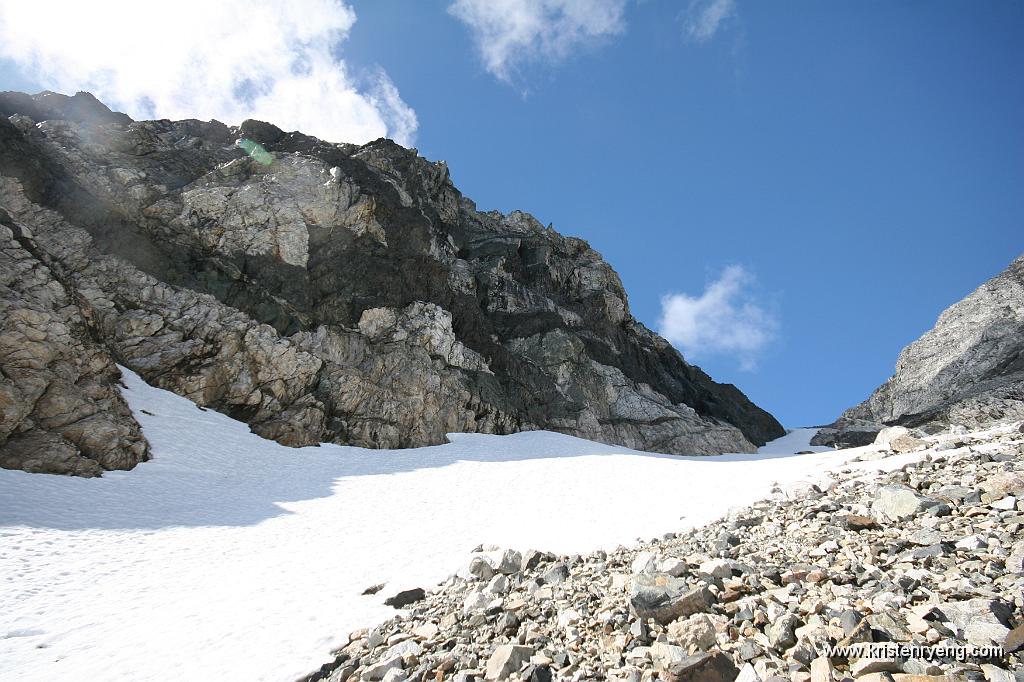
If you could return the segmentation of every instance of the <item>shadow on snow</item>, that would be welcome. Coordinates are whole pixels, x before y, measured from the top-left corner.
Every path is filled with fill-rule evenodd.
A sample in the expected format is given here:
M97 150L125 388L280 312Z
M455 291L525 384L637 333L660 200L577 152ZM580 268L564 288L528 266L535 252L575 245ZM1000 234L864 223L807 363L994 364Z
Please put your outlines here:
M536 459L605 455L619 455L666 459L692 466L794 457L791 453L735 454L707 457L686 457L641 452L549 432L527 432L511 435L451 434L449 444L397 450L377 450L334 445L288 448L251 433L247 425L211 410L201 410L189 400L145 384L136 374L122 368L127 389L123 392L151 444L154 458L129 472L106 472L102 478L91 479L0 470L0 526L23 526L69 530L161 529L170 527L225 526L249 526L291 512L280 505L345 493L334 490L348 479L361 476L379 476L447 466L460 462L502 463Z

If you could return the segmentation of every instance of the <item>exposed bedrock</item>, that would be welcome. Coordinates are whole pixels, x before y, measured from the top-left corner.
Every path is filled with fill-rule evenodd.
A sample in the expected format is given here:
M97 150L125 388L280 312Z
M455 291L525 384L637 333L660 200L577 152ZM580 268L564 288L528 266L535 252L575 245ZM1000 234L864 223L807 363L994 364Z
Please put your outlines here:
M812 444L862 445L872 442L883 427L896 425L915 428L924 433L932 433L952 427L974 430L1024 418L1024 256L1019 256L1007 269L943 312L934 327L900 352L894 375L878 388L866 401L845 411L834 424L820 431Z
M327 442L389 448L442 443L447 432L507 433L541 428L651 451L694 454L749 451L784 432L776 420L731 385L718 384L631 316L619 276L585 241L556 233L526 213L481 212L453 186L446 166L383 139L365 145L335 144L252 120L233 128L215 121L136 121L110 111L89 95L0 95L0 205L5 209L4 254L35 279L3 276L5 345L0 349L1 391L16 391L27 330L50 323L23 320L26 311L39 310L64 326L34 341L33 353L73 358L79 373L61 374L49 361L34 369L55 396L78 386L96 415L112 424L104 445L84 444L62 426L23 412L33 396L13 397L4 409L0 444L3 466L26 468L40 450L17 445L60 437L72 465L47 464L44 469L82 474L79 469L129 468L147 456L138 428L115 389L118 362L156 385L247 422L258 434L294 446Z

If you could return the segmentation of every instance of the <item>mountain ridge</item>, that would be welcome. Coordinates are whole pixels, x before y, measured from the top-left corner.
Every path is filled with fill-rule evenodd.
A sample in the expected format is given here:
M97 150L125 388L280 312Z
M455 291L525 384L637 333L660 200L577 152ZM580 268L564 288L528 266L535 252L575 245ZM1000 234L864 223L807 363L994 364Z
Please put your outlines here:
M812 442L818 445L858 446L873 441L878 431L887 426L903 426L918 429L924 433L934 433L952 426L975 429L1024 417L1024 255L1020 255L1004 270L943 311L932 328L901 351L893 375L861 403L848 409L832 424L822 429Z
M0 102L0 202L16 259L41 262L80 308L81 327L114 360L154 383L247 422L256 433L291 446L330 442L376 447L405 447L443 442L447 432L507 433L542 428L639 449L687 455L749 450L784 432L778 422L730 384L718 384L631 316L619 276L584 240L558 235L524 212L481 212L452 185L447 168L383 138L365 145L334 144L250 119L234 129L216 121L127 121L84 92L77 95L2 93ZM20 467L28 455L15 445L39 426L79 454L31 464L37 470L126 468L100 457L98 468L74 459L84 452L53 415L18 414L3 423L5 466ZM33 406L35 392L48 390L46 362L30 370L13 363L12 372L33 374L42 383L20 399ZM6 329L8 360L24 329ZM71 365L78 350L73 342L64 357ZM23 293L6 296L15 310ZM13 233L32 235L19 243Z

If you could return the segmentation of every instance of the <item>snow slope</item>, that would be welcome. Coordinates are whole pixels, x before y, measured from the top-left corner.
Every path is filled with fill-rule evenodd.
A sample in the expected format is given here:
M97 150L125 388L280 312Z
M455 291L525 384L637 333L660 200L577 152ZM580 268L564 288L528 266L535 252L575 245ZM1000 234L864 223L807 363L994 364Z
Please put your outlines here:
M814 477L857 452L792 456L805 448L814 430L799 430L764 448L764 454L688 458L641 453L547 432L509 436L453 435L448 445L392 451L332 446L290 449L252 435L245 425L149 385L124 369L125 394L153 447L154 459L130 472L110 472L101 479L82 479L0 470L0 678L7 680L291 680L316 668L350 630L379 622L394 613L382 600L400 589L432 586L465 564L478 543L570 553L609 547L703 523L767 495L773 483ZM388 584L376 597L361 596L362 589L382 581Z

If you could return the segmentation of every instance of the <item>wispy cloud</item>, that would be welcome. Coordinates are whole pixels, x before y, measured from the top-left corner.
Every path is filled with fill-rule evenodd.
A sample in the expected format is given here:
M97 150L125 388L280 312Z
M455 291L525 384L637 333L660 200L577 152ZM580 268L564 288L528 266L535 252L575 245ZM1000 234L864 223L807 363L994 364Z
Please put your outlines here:
M688 37L696 43L705 43L711 40L719 30L736 12L735 0L691 0L685 19L685 30Z
M89 90L110 105L138 118L216 118L230 124L250 117L270 121L289 131L295 129L333 141L362 142L387 135L406 145L412 143L417 127L416 117L382 69L356 75L336 54L357 19L353 9L339 0L216 0L178 0L172 4L113 0L89 2L0 2L0 55L16 62L29 77L57 91Z
M751 291L756 279L739 264L726 267L718 279L708 284L699 298L680 293L667 295L662 298L662 313L659 323L659 333L680 349L688 359L717 354L735 356L740 362L741 369L752 370L756 368L757 354L775 337L779 323L772 313L756 301Z
M469 27L486 70L502 81L511 83L518 69L529 63L538 62L558 63L576 50L603 38L621 33L625 30L624 11L627 0L453 0L447 11Z

